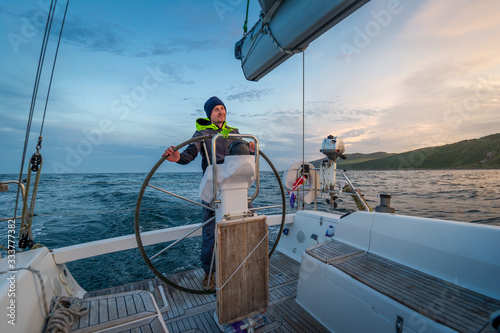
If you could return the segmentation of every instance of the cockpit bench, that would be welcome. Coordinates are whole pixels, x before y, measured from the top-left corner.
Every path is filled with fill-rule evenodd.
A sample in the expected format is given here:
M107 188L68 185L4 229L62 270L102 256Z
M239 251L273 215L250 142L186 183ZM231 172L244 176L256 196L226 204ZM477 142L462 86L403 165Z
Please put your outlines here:
M306 249L306 253L325 263L337 262L339 261L346 260L351 257L360 255L365 253L365 251L350 245L344 243L334 239L324 243L319 244L310 248Z
M322 262L326 263L340 270L365 285L434 321L460 332L487 332L489 316L495 311L500 310L500 301L446 281L401 264L362 250L336 240L332 240L309 249L305 252Z
M168 332L161 314L152 294L150 292L142 290L131 291L115 294L85 298L80 302L80 307L85 307L90 310L86 315L76 318L70 332L78 333L95 332L122 332L137 329L142 332Z

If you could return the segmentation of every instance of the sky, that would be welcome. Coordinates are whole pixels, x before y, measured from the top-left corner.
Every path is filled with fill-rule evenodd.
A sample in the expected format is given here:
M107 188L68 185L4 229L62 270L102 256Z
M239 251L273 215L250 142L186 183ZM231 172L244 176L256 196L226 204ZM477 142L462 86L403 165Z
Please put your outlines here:
M240 133L256 135L261 149L281 171L294 161L302 160L302 140L304 127L304 154L306 161L322 158L320 151L322 140L330 134L340 136L346 145L346 153L402 152L430 146L437 146L500 132L500 0L421 0L373 0L310 44L304 53L295 55L258 82L245 81L240 62L234 58L234 45L243 35L246 1L238 0L130 1L73 1L69 5L46 112L41 153L44 159L43 173L115 172L148 172L159 159L165 148L190 139L195 130L195 119L204 117L203 104L211 96L218 96L226 104L228 125L239 128ZM49 0L29 1L1 0L0 8L0 174L19 172L32 96L47 15ZM27 160L34 153L40 131L55 48L66 2L59 1L40 82L27 149ZM200 162L196 161L187 166L164 162L161 171L200 171ZM249 28L257 21L260 8L257 1L250 1Z

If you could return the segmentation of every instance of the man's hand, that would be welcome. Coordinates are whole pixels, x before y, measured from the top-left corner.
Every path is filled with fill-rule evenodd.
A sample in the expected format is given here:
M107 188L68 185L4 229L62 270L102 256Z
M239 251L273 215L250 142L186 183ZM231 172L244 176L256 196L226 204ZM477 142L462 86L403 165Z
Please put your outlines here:
M174 151L175 146L169 146L171 147L167 148L162 156L166 157L167 160L171 162L178 162L180 159L180 155L179 151Z
M250 141L249 144L249 148L250 152L255 153L255 143L254 141Z

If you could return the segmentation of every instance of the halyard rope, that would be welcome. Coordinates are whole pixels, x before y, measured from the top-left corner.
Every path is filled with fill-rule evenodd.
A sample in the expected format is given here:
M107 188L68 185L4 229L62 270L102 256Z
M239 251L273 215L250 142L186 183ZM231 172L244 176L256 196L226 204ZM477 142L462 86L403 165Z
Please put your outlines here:
M80 307L79 298L74 297L55 295L51 302L50 311L49 313L46 297L47 297L42 275L39 271L31 267L24 267L22 268L18 268L7 271L0 272L0 275L13 272L14 271L26 270L30 271L37 276L40 282L42 297L42 302L44 310L43 315L48 321L45 332L52 333L68 333L74 321L74 316L83 316L89 312L88 308Z

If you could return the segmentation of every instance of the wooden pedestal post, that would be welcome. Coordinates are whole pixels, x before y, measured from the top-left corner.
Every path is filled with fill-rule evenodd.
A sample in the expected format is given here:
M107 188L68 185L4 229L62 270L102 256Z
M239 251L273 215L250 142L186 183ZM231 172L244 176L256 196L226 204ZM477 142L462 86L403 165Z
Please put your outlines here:
M216 270L217 293L217 315L219 324L228 324L255 314L267 308L269 297L268 242L268 231L267 218L263 216L257 216L237 220L217 223ZM243 261L249 256L246 262Z

